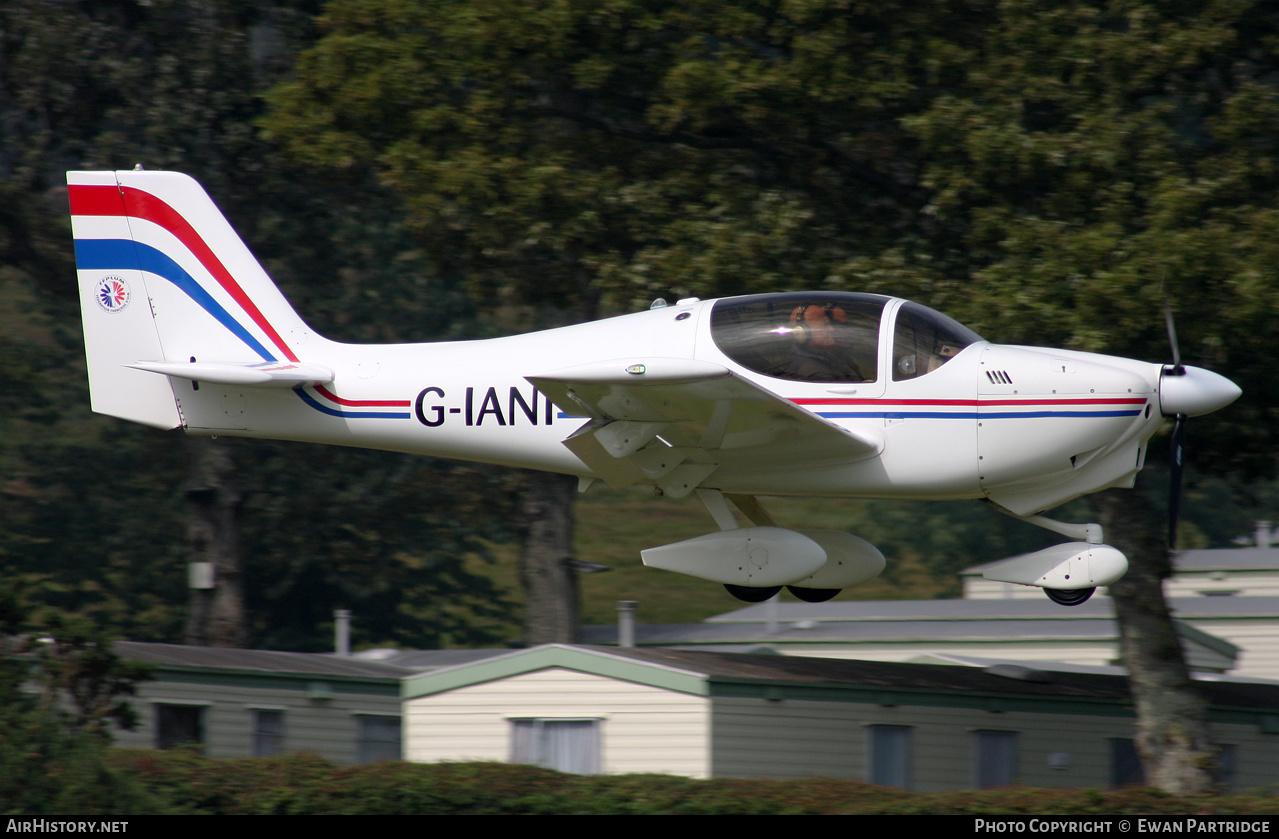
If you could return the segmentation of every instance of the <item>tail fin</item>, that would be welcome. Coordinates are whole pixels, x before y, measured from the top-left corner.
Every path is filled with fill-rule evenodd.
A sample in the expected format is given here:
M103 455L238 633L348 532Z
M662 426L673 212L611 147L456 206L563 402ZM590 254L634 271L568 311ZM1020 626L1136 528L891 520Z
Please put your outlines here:
M123 171L119 172L68 172L68 180L92 406L94 411L162 428L175 428L184 425L168 369L160 376L161 369L183 362L244 365L265 362L298 360L292 348L307 339L306 327L199 184L188 176L171 172Z

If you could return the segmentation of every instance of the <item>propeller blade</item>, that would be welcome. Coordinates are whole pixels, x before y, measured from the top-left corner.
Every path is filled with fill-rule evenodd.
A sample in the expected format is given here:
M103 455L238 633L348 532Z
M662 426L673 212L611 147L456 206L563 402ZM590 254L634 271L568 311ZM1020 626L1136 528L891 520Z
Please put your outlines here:
M1171 437L1170 462L1170 478L1168 512L1168 544L1170 550L1176 550L1177 530L1181 498L1184 457L1184 434L1186 415L1178 414L1175 418L1175 422Z
M1181 375L1183 371L1176 329L1170 302L1165 292L1165 321L1172 353L1173 361L1173 369L1171 372L1175 375Z

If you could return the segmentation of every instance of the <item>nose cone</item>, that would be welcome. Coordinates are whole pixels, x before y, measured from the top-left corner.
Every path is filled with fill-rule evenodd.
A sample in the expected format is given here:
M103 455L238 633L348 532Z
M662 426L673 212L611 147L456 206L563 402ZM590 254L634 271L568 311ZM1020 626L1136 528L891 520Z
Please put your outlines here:
M1224 407L1237 399L1243 392L1234 382L1220 375L1204 369L1185 365L1181 374L1174 373L1172 367L1165 366L1161 374L1159 390L1160 410L1164 416L1184 415L1195 416L1206 414Z

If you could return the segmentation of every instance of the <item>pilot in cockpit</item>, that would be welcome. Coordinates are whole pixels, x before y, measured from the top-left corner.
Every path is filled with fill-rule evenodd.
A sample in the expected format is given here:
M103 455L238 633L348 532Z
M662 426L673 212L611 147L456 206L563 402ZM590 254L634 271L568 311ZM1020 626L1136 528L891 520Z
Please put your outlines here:
M844 309L832 303L800 305L791 311L787 330L794 341L790 359L786 367L785 376L792 379L810 381L864 382L868 380L851 355L857 336L857 329L850 322Z

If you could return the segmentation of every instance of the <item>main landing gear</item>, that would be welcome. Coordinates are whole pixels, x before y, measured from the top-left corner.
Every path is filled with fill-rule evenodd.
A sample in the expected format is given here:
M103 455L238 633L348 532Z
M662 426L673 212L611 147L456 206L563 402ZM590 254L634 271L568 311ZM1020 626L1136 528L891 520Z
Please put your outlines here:
M766 601L780 592L782 586L762 587L753 587L728 584L724 584L724 588L734 597L745 602L756 603ZM817 603L828 601L840 593L843 589L819 589L796 586L785 586L796 597L804 602Z
M1074 590L1044 589L1045 594L1055 603L1065 606L1077 606L1087 601L1095 593L1096 587Z
M880 551L864 539L839 531L797 531L779 527L752 495L725 495L719 490L700 488L695 490L721 531L668 545L646 549L640 553L646 566L670 570L722 584L733 597L752 604L770 599L785 586L800 600L816 603L831 599L843 589L855 586L879 574L886 564ZM741 527L729 505L730 500L749 520L752 526Z
M728 584L724 584L724 588L734 597L739 600L750 603L757 603L767 601L780 592L782 586L760 587L753 587Z
M815 603L826 602L840 593L843 589L825 589L809 588L797 586L787 586L788 590L796 597L804 602Z
M1037 515L1021 516L995 505L998 509L1019 519L1069 537L1084 540L1053 546L1031 553L1009 558L985 567L982 575L988 579L1040 587L1054 603L1065 606L1078 606L1087 601L1099 587L1111 584L1121 578L1127 569L1127 560L1120 551L1103 543L1102 527L1097 524L1069 524Z

